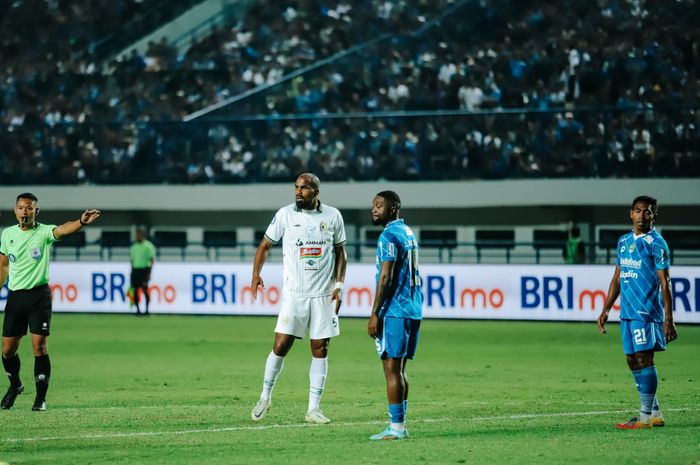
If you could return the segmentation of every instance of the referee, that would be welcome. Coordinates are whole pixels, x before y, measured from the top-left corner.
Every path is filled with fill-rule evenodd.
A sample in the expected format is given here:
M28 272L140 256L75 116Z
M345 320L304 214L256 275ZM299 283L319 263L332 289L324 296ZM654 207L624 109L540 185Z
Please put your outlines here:
M21 339L26 333L29 326L35 359L34 372L36 387L36 395L32 411L46 411L45 399L51 373L51 366L47 348L52 313L51 292L48 284L49 258L50 247L54 242L78 231L85 225L93 223L100 215L100 210L85 210L78 220L70 221L58 226L41 224L36 221L39 210L37 197L30 193L23 193L17 197L14 212L19 225L4 229L0 238L0 283L4 284L9 275L8 286L9 290L4 315L2 345L2 362L11 384L0 403L0 409L11 409L17 396L25 390L19 376L20 370L20 359L17 353Z

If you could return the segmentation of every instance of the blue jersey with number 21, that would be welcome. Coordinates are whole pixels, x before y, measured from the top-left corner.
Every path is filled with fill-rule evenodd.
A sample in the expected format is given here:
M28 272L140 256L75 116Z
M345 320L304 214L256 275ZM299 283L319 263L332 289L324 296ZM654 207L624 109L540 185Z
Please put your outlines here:
M412 230L406 225L401 218L388 223L379 237L377 247L377 270L376 279L378 283L381 267L381 262L391 261L395 262L389 293L379 314L380 318L385 316L420 320L422 316L422 304L421 281L418 269L418 246L416 238Z

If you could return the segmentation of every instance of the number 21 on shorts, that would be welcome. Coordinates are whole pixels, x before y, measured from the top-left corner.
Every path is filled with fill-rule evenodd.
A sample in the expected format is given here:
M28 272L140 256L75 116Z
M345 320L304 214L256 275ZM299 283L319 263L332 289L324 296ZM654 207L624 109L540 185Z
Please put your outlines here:
M633 334L634 340L636 345L646 344L647 342L647 337L645 328L638 328L640 329L635 329L633 330Z

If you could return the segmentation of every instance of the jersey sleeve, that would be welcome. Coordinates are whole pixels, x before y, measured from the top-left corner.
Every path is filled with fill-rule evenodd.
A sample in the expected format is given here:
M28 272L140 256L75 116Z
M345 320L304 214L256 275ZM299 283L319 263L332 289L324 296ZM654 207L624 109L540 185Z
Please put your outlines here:
M336 216L336 224L334 229L333 246L339 246L343 245L346 241L346 234L344 225L344 221L339 211Z
M6 246L5 235L6 237L5 231L7 230L3 230L2 234L0 236L0 254L5 255L7 256L8 254Z
M396 261L397 257L397 249L396 245L392 240L392 236L384 233L380 235L378 240L377 257L379 262L392 262Z
M268 226L265 233L265 238L272 243L275 244L281 240L283 236L286 224L286 216L283 209L278 210Z
M57 241L53 233L54 229L56 229L57 225L43 225L44 234L46 239L46 243L48 244L52 244Z
M670 255L668 246L664 240L654 240L651 244L653 258L656 270L661 270L670 268Z

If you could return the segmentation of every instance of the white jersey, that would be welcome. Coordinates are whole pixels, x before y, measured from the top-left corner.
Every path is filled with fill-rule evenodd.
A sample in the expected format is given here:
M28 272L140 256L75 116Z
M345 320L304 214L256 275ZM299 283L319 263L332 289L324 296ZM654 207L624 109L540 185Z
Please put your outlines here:
M336 208L319 203L317 210L303 210L292 204L278 210L265 233L265 238L274 244L282 240L284 276L283 292L290 296L301 297L312 297L330 295L333 291L335 283L335 254L333 248L344 244L346 240L343 218Z

